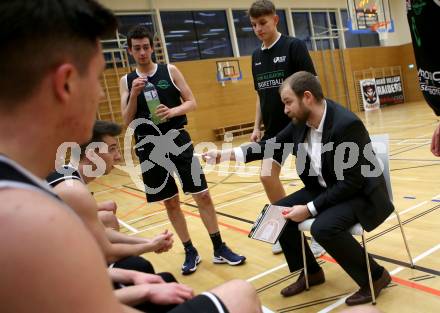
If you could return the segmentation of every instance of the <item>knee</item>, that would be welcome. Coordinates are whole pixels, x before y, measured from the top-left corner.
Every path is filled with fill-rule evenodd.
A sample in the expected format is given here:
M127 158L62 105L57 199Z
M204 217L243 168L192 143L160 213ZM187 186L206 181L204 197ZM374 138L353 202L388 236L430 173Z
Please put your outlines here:
M260 179L261 183L265 186L270 186L275 183L278 178L271 175L264 175L264 173L261 173L260 175Z
M211 201L211 197L209 192L210 191L207 190L203 191L197 194L195 194L195 198L196 196L200 201L205 202Z
M194 200L196 201L200 209L208 208L213 206L212 201L210 194L208 190L205 190L201 192L193 195Z
M324 242L329 240L332 236L332 232L329 227L328 227L322 223L319 222L319 220L315 220L311 227L310 232L314 239L318 242Z
M178 211L182 208L180 208L180 204L178 196L177 196L170 199L164 200L163 202L168 212L169 211Z
M105 227L111 228L117 231L119 231L119 223L117 217L110 211L99 211L98 214L100 220Z
M235 279L231 281L229 281L231 290L240 290L241 293L240 293L239 297L243 299L245 298L250 300L252 299L256 299L258 298L257 293L254 287L248 282L243 280Z

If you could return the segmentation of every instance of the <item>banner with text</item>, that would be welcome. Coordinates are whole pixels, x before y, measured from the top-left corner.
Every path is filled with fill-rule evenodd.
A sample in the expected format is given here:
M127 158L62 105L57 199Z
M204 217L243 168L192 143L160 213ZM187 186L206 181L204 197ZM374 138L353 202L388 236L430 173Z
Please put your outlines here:
M404 98L401 78L398 74L397 76L392 76L380 78L375 78L376 86L376 90L380 101L380 105L396 104L404 102Z

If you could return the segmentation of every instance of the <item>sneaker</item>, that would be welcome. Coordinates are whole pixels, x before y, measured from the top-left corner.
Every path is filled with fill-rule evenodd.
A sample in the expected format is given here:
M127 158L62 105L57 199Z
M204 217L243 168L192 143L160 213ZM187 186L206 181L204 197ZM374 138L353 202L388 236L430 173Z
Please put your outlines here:
M228 248L224 242L221 247L218 249L214 251L213 263L218 264L227 263L230 265L239 265L244 263L246 259L246 257L237 254L232 251L231 251L229 247Z
M322 246L312 237L311 240L311 245L310 247L313 254L315 258L318 258L326 253L326 252Z
M280 244L278 240L274 245L273 243L272 249L272 253L274 254L278 254L282 253L282 249Z
M185 260L183 265L182 266L182 274L185 275L189 275L196 271L197 267L197 266L201 261L201 259L197 251L194 247L188 247L190 248L185 248Z

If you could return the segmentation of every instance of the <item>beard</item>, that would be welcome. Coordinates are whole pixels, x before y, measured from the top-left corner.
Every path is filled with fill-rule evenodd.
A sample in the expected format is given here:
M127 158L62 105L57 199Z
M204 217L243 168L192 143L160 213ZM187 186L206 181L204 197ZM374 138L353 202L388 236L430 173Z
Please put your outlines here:
M298 113L295 115L291 113L289 116L294 124L296 125L300 125L305 124L308 119L310 115L310 111L304 104L302 100L301 101L299 107Z

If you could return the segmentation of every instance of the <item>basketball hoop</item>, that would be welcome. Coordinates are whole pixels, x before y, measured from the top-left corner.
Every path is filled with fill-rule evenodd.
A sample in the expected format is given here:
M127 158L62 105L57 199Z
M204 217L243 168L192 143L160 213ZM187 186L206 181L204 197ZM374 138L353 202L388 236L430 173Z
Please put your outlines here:
M390 23L390 21L384 21L382 22L378 22L370 26L371 31L376 32L386 32L388 30L388 26Z
M352 34L367 34L378 33L381 37L385 34L394 32L394 24L389 3L389 1L381 0L347 0L348 14L347 26Z
M231 81L229 82L235 83L242 79L242 73L240 67L239 60L226 60L222 61L216 61L217 72L216 76L218 83L219 81L224 88L226 82Z

